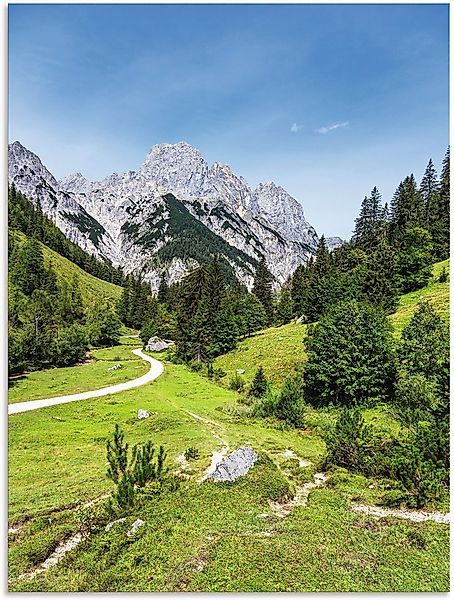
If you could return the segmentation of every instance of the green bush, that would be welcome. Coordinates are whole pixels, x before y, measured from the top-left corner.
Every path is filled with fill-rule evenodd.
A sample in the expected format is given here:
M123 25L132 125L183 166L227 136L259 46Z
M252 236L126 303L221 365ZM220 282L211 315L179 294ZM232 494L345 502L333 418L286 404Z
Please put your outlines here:
M231 377L229 383L229 388L234 391L241 392L244 390L245 385L245 381L243 377L239 374L235 372Z
M112 439L107 441L107 477L116 484L116 489L109 504L109 510L114 511L114 505L121 509L134 505L136 488L142 488L150 482L161 482L169 469L165 468L166 453L161 445L155 457L155 449L151 441L134 445L130 454L129 446L124 440L124 434L120 427L116 424Z
M184 458L185 456L186 460L190 460L192 459L196 460L199 458L200 454L199 450L195 447L190 447L186 449L184 453Z
M303 426L305 406L303 395L304 387L301 371L297 371L296 373L288 376L282 386L275 406L274 413L278 418L285 421L289 424L295 427L299 427Z

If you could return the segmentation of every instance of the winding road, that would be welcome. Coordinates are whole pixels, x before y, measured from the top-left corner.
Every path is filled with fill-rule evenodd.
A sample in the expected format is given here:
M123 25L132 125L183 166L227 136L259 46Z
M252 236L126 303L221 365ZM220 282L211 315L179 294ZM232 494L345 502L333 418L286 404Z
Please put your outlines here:
M150 369L146 374L138 378L118 384L91 391L45 399L41 399L16 403L8 405L8 415L24 412L60 404L100 397L132 389L146 384L154 380L161 375L164 370L163 364L157 360L143 353L141 349L134 349L132 353L151 364Z

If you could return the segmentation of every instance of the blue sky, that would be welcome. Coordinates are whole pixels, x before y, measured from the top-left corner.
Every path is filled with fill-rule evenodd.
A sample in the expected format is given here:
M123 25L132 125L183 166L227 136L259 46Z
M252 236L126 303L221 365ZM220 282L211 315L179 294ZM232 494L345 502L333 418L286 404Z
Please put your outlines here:
M413 171L419 181L431 156L438 169L448 144L449 92L449 5L22 5L9 5L9 140L18 140L38 155L57 178L78 170L93 180L139 167L152 144L184 140L199 148L210 164L216 161L228 164L253 186L273 179L301 202L307 217L319 234L349 236L362 199L376 185L388 201L401 179Z

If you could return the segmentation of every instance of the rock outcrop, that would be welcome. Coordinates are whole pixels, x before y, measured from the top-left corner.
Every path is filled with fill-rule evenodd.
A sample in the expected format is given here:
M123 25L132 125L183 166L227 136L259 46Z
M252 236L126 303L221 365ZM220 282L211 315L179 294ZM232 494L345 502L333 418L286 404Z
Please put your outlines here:
M217 464L216 469L210 474L209 478L217 482L235 481L238 477L245 475L254 465L259 456L255 452L252 448L244 446L246 447L241 447L230 454Z

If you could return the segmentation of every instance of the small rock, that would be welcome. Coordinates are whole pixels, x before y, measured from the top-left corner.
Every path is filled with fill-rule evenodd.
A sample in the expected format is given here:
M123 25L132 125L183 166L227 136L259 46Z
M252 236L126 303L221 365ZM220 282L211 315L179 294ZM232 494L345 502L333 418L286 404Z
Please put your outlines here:
M106 370L111 371L117 370L122 368L122 365L120 364L116 364L118 365L114 365Z
M138 412L138 416L137 414L138 419L145 419L149 417L150 416L148 411L144 409L139 409Z
M115 524L124 522L127 519L125 518L120 518L106 525L105 530L105 532L111 531L110 530Z
M245 372L245 370L243 369L236 369L236 373L239 374L244 374Z
M138 528L144 525L144 521L140 520L142 519L137 519L132 525L130 530L127 532L127 536L130 537L136 532Z
M262 519L267 519L271 517L271 515L267 513L259 513L261 514L257 514L257 518Z

